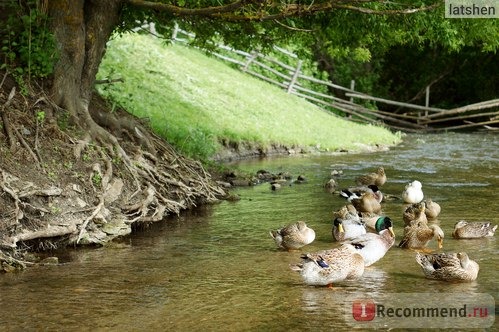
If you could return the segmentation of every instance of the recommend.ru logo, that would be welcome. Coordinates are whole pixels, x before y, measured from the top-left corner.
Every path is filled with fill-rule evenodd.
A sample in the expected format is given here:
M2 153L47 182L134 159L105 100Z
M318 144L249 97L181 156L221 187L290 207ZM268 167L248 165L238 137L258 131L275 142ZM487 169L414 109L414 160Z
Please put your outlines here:
M366 328L385 328L389 327L406 328L487 328L492 326L495 320L495 299L489 294L475 294L471 295L456 293L393 293L369 297L365 295L349 295L345 303L346 320L349 324Z

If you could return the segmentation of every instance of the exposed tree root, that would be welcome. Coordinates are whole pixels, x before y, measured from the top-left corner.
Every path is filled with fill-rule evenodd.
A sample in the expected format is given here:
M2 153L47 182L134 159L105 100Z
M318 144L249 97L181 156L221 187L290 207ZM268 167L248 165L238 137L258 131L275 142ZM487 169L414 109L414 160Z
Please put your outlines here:
M54 248L61 245L103 244L117 237L129 234L132 230L205 203L213 202L226 196L226 191L214 181L199 162L181 156L165 141L151 132L133 117L123 112L117 116L98 109L102 126L96 123L86 124L86 133L76 135L76 131L61 132L57 127L40 124L30 109L19 109L20 102L15 107L7 105L6 96L0 93L0 104L6 105L2 110L9 109L9 118L16 120L8 124L17 146L13 154L7 141L6 123L2 122L4 130L0 135L0 252L0 263L19 267L26 266L20 258L5 252L16 252L18 248ZM50 103L39 103L39 98L32 105L50 107ZM111 133L111 126L117 130ZM112 125L105 128L105 123Z

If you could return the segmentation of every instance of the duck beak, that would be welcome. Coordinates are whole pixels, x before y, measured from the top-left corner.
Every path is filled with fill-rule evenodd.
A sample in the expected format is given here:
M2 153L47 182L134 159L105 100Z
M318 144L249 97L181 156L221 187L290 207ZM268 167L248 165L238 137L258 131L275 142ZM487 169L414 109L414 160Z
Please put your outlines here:
M395 237L395 234L393 230L393 227L389 227L388 229L392 237Z
M343 224L339 224L338 229L340 233L344 233L344 229L342 225Z
M438 248L441 249L443 248L443 239L439 237L437 240L438 244Z

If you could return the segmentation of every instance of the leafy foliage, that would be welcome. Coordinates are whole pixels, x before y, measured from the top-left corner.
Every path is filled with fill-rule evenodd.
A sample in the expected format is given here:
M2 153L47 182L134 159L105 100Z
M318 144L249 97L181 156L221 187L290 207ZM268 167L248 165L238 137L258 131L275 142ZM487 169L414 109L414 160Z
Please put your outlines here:
M48 25L48 17L39 6L40 1L32 0L28 0L22 5L17 2L9 3L11 7L9 12L13 13L8 16L5 26L0 30L1 46L1 51L4 56L4 62L3 66L8 66L18 77L26 75L28 79L46 77L52 73L54 65L57 60L56 46L54 36L50 31Z

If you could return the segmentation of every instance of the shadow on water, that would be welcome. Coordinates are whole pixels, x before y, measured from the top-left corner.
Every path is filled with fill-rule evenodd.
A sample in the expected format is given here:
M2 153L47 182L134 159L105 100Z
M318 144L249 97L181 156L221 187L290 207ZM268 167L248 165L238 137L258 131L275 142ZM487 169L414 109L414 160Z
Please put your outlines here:
M252 173L262 168L273 172L288 171L294 175L303 174L309 180L305 183L288 185L277 191L271 191L268 184L234 190L242 199L237 202L222 202L169 218L108 247L66 251L63 265L31 268L20 273L0 275L0 324L8 330L114 330L243 331L247 330L312 331L348 330L353 327L345 301L349 294L361 293L365 296L374 297L389 293L432 293L436 303L450 294L490 294L498 299L497 279L498 255L497 237L477 240L454 240L451 235L454 224L458 219L485 220L498 224L499 142L496 136L488 134L441 134L443 135L408 136L403 144L388 151L374 154L346 154L240 161L237 166ZM448 283L425 279L414 258L414 252L393 247L382 260L365 270L363 278L338 284L332 289L305 286L296 272L291 271L290 265L299 262L300 253L335 247L331 234L332 212L344 205L345 201L324 191L322 186L334 169L341 170L340 187L352 186L356 176L384 166L389 180L383 187L383 192L399 196L406 182L417 179L422 182L426 197L430 197L443 207L438 222L445 232L444 251L465 251L481 265L478 280L470 283ZM316 241L299 251L289 252L278 250L269 235L270 230L298 220L304 220L317 232ZM394 220L398 244L402 235L402 217L403 205L400 199L384 202L383 211Z

